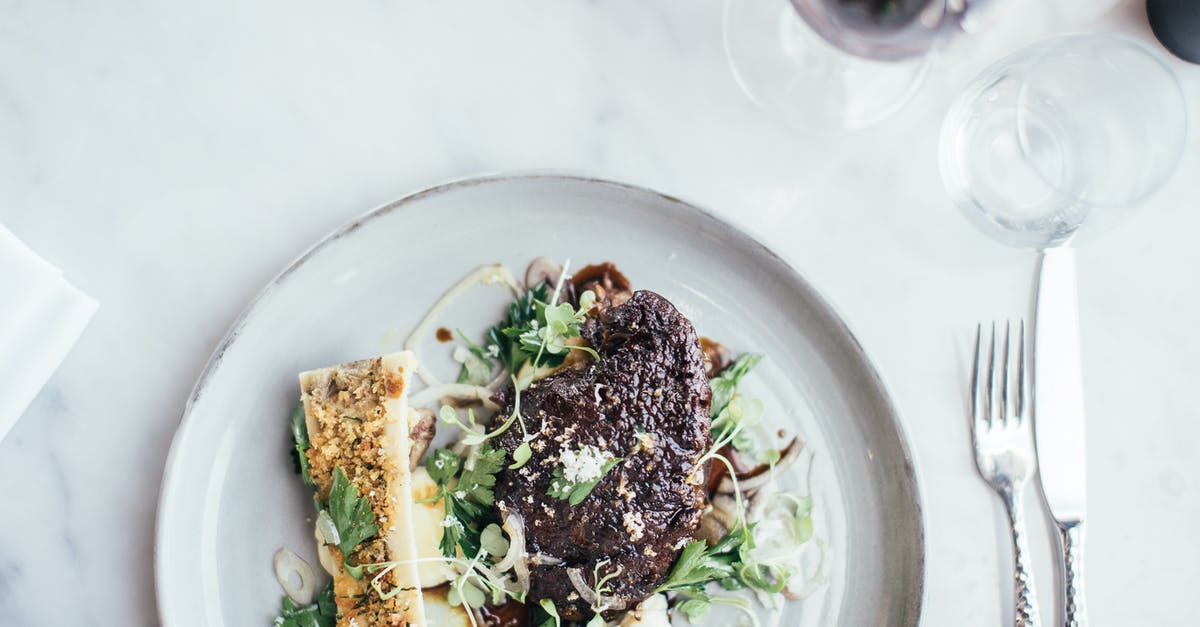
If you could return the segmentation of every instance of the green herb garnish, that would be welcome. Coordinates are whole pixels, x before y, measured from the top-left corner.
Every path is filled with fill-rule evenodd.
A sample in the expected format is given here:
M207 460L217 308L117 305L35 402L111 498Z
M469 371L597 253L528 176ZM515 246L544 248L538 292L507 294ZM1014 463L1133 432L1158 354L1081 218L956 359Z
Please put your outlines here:
M762 356L757 354L743 354L711 381L712 395L710 414L713 418L711 428L713 440L721 440L734 431L737 426L749 427L756 423L763 416L762 403L756 399L747 399L738 393L738 386L742 378L761 361ZM755 442L745 429L738 429L736 437L729 443L736 449L744 452L753 449Z
M546 616L536 624L539 627L561 627L562 623L561 619L553 602L549 599L542 598L539 602L539 611Z
M578 308L559 300L563 283L568 273L565 264L558 283L547 300L545 283L529 289L510 305L509 317L488 331L489 348L484 352L496 355L512 375L519 376L527 365L534 371L559 366L571 350L580 350L599 358L593 349L569 341L580 336L583 322L595 301L595 294L589 290L580 295Z
M315 602L305 606L298 606L287 597L283 597L280 617L276 617L273 623L273 627L335 627L337 608L334 602L333 585L330 581L319 593Z
M295 456L299 471L305 484L311 488L316 488L310 474L310 464L306 452L311 446L308 434L302 400L298 400L291 413L291 426L295 447Z
M496 346L495 353L511 374L516 375L528 357L521 348L517 339L522 331L530 326L537 318L536 302L546 302L547 286L542 284L528 289L510 305L508 317L488 330L487 339L490 346Z
M438 494L427 500L442 500L447 517L443 522L443 533L439 546L445 557L455 557L460 547L464 555L476 555L481 547L481 527L494 503L494 488L497 473L503 468L506 455L504 450L490 448L485 444L469 464L464 464L458 456L446 449L438 449L426 458L426 468L439 489Z
M375 524L375 515L368 500L360 496L359 491L347 477L341 467L335 467L328 503L321 507L327 510L338 532L338 546L344 557L344 563L347 570L356 580L362 577L362 567L349 564L349 556L360 543L375 536L380 528Z
M465 357L457 379L457 383L467 383L473 385L482 386L488 384L491 380L494 366L488 349L474 343L463 333L461 329L457 329L456 332L466 345Z
M601 466L599 475L594 478L584 481L572 482L565 478L563 469L560 465L554 469L547 494L552 497L568 501L569 505L574 506L582 502L598 484L605 475L620 462L623 458L611 458Z
M709 382L712 388L712 399L710 407L710 414L714 419L724 410L737 391L737 387L743 377L762 360L763 355L746 353L741 355L730 365L723 370Z
M594 350L585 346L568 345L568 340L581 336L582 325L595 300L594 292L586 291L580 296L578 310L569 303L555 303L558 295L557 290L549 303L535 302L538 318L518 334L521 350L532 357L531 363L534 368L557 365L561 363L567 352L572 349L588 352L594 358L599 358Z

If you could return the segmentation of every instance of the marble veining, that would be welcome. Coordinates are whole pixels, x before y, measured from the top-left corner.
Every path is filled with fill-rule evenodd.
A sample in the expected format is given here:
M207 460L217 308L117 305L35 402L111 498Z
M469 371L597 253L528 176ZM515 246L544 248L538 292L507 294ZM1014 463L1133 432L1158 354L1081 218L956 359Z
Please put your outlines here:
M975 321L1025 313L1033 267L1031 254L1001 249L973 231L946 200L937 171L937 133L948 101L990 60L1047 34L1089 27L1150 39L1139 1L1127 0L1091 23L1052 9L1071 1L1016 0L996 28L950 49L912 104L879 126L843 137L812 137L786 131L742 96L725 66L720 38L721 2L649 3L634 0L470 3L124 0L101 3L0 0L0 220L102 304L74 351L0 447L0 625L151 625L157 623L151 566L155 508L166 452L188 394L213 348L250 298L295 255L342 222L424 186L485 171L558 168L634 182L694 200L750 230L794 264L837 307L880 368L906 423L924 490L928 542L925 625L995 625L1008 619L1007 540L999 504L972 471L964 411L967 351ZM1090 498L1088 577L1091 616L1098 625L1189 625L1200 612L1200 550L1193 537L1200 514L1200 478L1192 450L1200 435L1194 382L1200 378L1200 294L1193 287L1200 214L1194 210L1200 143L1197 118L1179 174L1124 228L1080 252L1080 292L1089 424ZM1049 531L1035 516L1030 534L1044 606L1050 607ZM1175 62L1194 112L1200 99L1200 67Z

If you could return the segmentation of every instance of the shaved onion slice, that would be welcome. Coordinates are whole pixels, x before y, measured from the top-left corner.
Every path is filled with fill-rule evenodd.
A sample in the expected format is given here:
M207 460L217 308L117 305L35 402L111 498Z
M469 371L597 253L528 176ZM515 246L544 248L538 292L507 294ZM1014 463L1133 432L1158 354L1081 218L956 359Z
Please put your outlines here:
M274 569L277 580L288 598L297 605L302 606L310 604L314 601L316 581L310 565L291 550L286 548L280 548L274 555ZM293 573L299 580L299 584L293 583Z
M587 583L584 579L581 569L577 568L567 568L568 577L573 586L582 599L592 607L597 607L597 598L594 590Z
M316 524L316 528L324 543L328 545L340 545L340 536L336 526L327 510L322 509L317 516Z
M563 560L559 558L538 552L534 554L531 559L533 563L538 565L555 566L562 564Z
M509 535L509 549L503 560L495 566L495 570L501 572L512 569L516 576L521 592L528 592L530 588L530 575L528 565L528 557L526 551L526 538L523 519L519 514L511 512L505 516L503 528Z
M495 391L483 386L478 386L462 383L432 385L411 396L409 400L410 406L417 407L422 407L447 398L469 401L479 401L487 409L498 412L500 408L491 398Z
M501 572L511 569L518 560L524 558L525 550L525 538L523 517L513 512L508 512L505 517L502 527L509 536L509 549L502 561L495 565L495 569Z

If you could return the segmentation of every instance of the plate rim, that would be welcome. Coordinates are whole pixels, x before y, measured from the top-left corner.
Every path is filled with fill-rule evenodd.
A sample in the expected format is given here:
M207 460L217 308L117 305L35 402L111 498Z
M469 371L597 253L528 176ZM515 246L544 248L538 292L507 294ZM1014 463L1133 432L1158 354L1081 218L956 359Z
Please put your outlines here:
M163 520L171 484L174 480L183 439L193 421L193 406L203 395L215 371L223 361L225 352L239 337L250 315L281 283L325 247L383 216L401 210L426 197L485 184L537 180L604 186L653 196L678 208L721 225L761 253L784 267L796 285L835 326L848 341L854 357L866 365L866 375L879 392L880 399L895 426L905 474L911 481L916 528L916 583L913 597L904 604L913 617L913 626L919 625L924 607L927 550L925 510L920 477L907 430L891 393L878 368L845 320L805 276L783 257L746 230L707 209L704 205L641 185L578 172L549 169L526 170L469 175L426 186L361 214L338 226L305 249L260 289L238 314L210 355L190 392L173 434L164 465L155 508L154 539L152 551L155 604L159 622L166 627L176 625L164 611L163 594L166 569L162 563Z

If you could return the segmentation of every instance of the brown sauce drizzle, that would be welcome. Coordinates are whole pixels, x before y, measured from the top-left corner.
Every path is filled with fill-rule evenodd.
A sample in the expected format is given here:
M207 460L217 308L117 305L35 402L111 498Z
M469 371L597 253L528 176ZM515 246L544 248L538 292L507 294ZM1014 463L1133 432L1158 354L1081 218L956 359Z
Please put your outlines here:
M733 360L733 355L731 350L723 344L709 338L701 336L699 339L701 349L704 355L706 377L712 379L731 364Z
M526 627L532 624L529 607L510 598L502 605L486 605L478 610L483 620L483 624L489 627Z
M453 333L447 327L441 327L436 330L435 337L440 342L445 343L449 342L453 340Z

